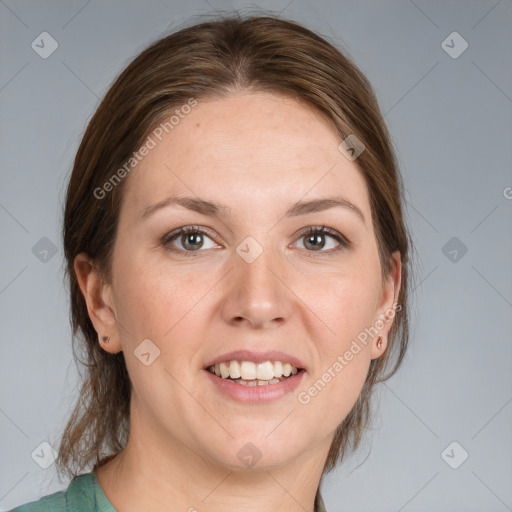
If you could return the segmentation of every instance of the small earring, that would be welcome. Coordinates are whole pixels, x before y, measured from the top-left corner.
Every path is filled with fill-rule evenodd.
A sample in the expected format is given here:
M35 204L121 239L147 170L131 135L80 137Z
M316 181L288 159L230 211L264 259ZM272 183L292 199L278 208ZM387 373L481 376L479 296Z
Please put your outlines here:
M382 337L379 336L377 343L377 348L380 350L382 347Z
M110 339L111 338L107 336L103 336L102 339L102 340L104 343L108 343Z

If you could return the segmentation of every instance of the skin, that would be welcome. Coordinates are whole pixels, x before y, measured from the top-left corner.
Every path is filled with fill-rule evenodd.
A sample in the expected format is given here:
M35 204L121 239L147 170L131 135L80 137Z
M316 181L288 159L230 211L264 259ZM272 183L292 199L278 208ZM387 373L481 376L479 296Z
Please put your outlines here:
M313 511L314 499L334 432L356 402L372 359L384 354L392 319L380 331L383 341L380 351L372 339L307 405L299 403L297 394L308 390L345 351L361 331L371 326L396 303L400 286L401 265L399 253L393 254L391 276L383 283L365 181L355 161L350 161L338 151L340 138L318 113L306 105L280 95L240 92L223 99L201 101L139 164L127 179L113 256L111 283L104 283L85 253L76 257L75 270L98 336L110 336L110 342L101 346L111 354L123 350L132 385L130 438L125 451L97 470L105 494L117 510L282 511ZM301 359L307 371L298 389L275 402L243 405L219 393L204 373L204 366L217 356L236 349L281 350ZM232 213L211 217L176 205L161 209L141 222L137 220L144 208L177 194L226 204ZM283 213L295 202L341 195L361 209L365 223L349 208L337 207L286 219ZM163 236L189 224L206 228L210 231L186 253L187 235L166 244L182 253L171 253L162 243ZM307 227L325 225L339 232L352 243L347 249L329 235L320 235L320 249L307 244L310 237L300 233ZM253 263L247 263L235 250L248 235L254 238L264 251ZM143 339L149 339L161 350L160 356L147 367L133 354ZM247 442L253 443L263 455L255 466L247 468L236 455Z

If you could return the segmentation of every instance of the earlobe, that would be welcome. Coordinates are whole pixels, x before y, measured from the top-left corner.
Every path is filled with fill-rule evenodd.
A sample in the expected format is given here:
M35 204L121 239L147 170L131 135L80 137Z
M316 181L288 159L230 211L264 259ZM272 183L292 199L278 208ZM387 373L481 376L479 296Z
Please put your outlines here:
M375 339L371 351L371 358L374 359L379 357L385 353L388 345L388 338L393 322L394 317L398 308L398 299L400 290L402 269L400 252L396 251L391 255L391 266L388 278L384 286L381 303L379 309L379 313L375 323L375 328L379 331L379 335Z
M387 346L387 339L384 343L384 339L382 335L378 335L372 343L372 346L370 354L371 359L375 359L380 357L381 356L386 352Z
M80 253L75 257L74 264L74 268L78 283L87 306L89 317L98 335L98 341L104 349L111 353L115 353L122 350L119 339L117 324L115 316L115 310L111 294L111 288L109 284L105 282L95 264L85 253Z

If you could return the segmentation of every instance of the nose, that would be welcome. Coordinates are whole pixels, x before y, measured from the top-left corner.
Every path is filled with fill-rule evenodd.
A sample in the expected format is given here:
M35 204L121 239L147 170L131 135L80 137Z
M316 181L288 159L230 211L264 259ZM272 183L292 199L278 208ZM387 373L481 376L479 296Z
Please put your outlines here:
M249 263L237 254L233 254L234 268L230 273L229 280L222 306L222 316L225 322L234 326L245 326L256 329L281 327L289 317L292 310L289 289L283 281L283 272L276 257L272 253L271 249L267 249L254 261Z

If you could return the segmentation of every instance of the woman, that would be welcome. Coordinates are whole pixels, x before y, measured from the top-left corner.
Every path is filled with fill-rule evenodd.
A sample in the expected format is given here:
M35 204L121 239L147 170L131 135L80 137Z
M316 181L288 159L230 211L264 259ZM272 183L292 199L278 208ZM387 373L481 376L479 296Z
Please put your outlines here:
M356 449L370 418L370 401L375 385L393 375L402 361L408 341L409 236L403 217L403 186L385 125L370 84L354 64L324 39L293 22L266 16L243 18L236 16L193 25L158 41L139 55L115 81L89 124L77 154L67 192L63 234L70 288L73 333L79 337L87 369L79 399L64 433L57 461L59 471L73 477L68 489L20 507L16 511L74 510L325 511L320 492L321 477L339 463L348 449Z

